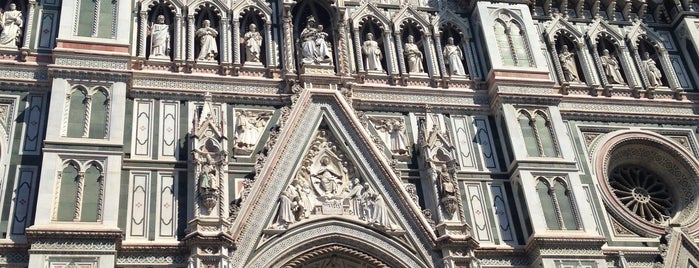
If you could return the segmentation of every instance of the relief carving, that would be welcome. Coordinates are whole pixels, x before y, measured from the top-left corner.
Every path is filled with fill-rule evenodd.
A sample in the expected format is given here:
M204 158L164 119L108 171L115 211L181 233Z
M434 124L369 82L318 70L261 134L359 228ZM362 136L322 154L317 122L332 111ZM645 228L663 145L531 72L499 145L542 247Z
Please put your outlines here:
M235 154L250 154L255 148L261 136L264 132L264 128L267 124L272 116L272 112L266 111L256 111L247 110L236 112L236 125L235 132L236 136L234 144L234 148Z

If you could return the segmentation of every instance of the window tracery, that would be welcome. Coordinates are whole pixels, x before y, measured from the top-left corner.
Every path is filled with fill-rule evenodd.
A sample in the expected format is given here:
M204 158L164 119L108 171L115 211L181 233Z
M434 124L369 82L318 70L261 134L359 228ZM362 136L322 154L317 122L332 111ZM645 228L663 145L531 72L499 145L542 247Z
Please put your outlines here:
M500 12L494 22L494 29L500 55L504 65L509 66L515 66L532 67L533 63L531 55L531 50L526 38L526 31L523 30L523 25L512 17L513 16L506 12Z
M89 89L83 85L73 86L71 91L66 96L66 100L64 116L63 133L64 137L78 138L83 137L88 138L103 139L108 136L110 103L111 103L109 90L101 86L97 86Z
M531 112L522 108L518 114L518 119L525 143L526 150L529 156L555 157L559 156L558 148L553 135L554 133L548 116L544 111L538 110Z
M91 160L83 162L71 159L63 162L63 169L59 171L57 177L56 188L54 192L55 200L52 220L57 221L98 222L102 220L104 200L104 168L100 161Z
M564 178L558 177L551 179L543 177L537 177L536 190L538 194L546 220L548 229L555 230L575 230L579 229L579 221L572 194Z

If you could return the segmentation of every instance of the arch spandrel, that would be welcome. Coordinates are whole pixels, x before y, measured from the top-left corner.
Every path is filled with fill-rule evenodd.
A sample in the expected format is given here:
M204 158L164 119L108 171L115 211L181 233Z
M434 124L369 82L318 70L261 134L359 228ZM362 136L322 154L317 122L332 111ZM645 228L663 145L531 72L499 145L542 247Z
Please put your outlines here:
M435 245L436 237L420 210L404 189L401 181L394 173L361 124L349 105L344 101L339 92L304 90L290 115L282 124L296 127L283 129L276 144L286 144L286 147L274 146L267 157L274 161L266 161L250 189L250 193L241 205L241 213L234 221L232 231L239 248L232 255L233 263L244 263L248 267L277 267L285 263L280 259L272 260L277 252L288 252L301 244L307 245L317 239L336 237L328 243L343 240L349 245L357 245L363 243L366 247L391 250L391 255L398 254L408 258L399 267L430 267L436 257L431 249L422 245ZM329 207L324 204L314 206L315 212L307 218L296 218L287 224L279 224L282 195L297 177L310 176L333 178L332 172L323 175L314 160L309 163L310 170L304 171L303 162L314 157L313 148L320 145L314 137L318 127L324 127L337 141L332 146L340 148L332 154L342 154L348 163L348 178L358 177L381 199L391 224L377 224L380 220L368 222L348 212L353 203L342 201L343 206L326 214L322 212ZM314 193L318 201L342 199L344 194L333 194ZM344 162L337 159L332 165Z

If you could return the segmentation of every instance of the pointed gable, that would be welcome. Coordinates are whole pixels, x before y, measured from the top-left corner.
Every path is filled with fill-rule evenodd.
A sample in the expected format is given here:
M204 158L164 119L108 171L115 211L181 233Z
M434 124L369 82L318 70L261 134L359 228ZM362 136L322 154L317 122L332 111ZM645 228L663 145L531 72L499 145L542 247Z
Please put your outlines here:
M241 203L241 213L234 223L233 229L238 248L233 255L233 263L246 263L245 267L274 267L283 265L290 260L277 259L281 252L295 252L286 256L300 255L311 248L338 245L370 253L375 257L391 266L412 267L429 267L435 253L422 245L435 245L434 232L422 215L420 210L403 188L403 183L393 172L388 162L382 156L382 152L376 148L368 134L338 91L314 90L305 90L291 111L283 129L279 135L252 187L249 196ZM335 178L338 184L345 184L355 176L368 186L382 202L391 220L391 227L381 226L374 221L367 222L356 215L342 211L323 213L283 226L279 224L279 207L283 205L284 192L298 185L292 181L303 176L311 179L313 191L318 195L325 195L319 189L322 177ZM349 194L336 192L328 195L326 200L332 200L333 196ZM344 175L337 172L343 168L348 169ZM316 205L315 208L323 210L325 205ZM332 186L328 185L323 191L330 191Z

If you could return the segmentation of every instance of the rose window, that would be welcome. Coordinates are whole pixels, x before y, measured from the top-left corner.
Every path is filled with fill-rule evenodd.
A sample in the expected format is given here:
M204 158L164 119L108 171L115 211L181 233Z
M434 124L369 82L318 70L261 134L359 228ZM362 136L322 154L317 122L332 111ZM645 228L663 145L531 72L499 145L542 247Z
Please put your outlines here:
M666 184L654 173L642 167L634 165L626 165L614 168L610 174L609 178L609 182L617 199L621 203L630 211L645 220L654 223L662 223L667 221L670 217L673 206L672 194L668 190Z

